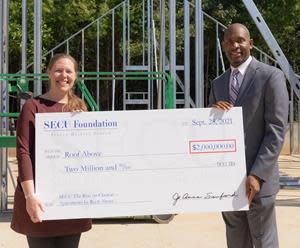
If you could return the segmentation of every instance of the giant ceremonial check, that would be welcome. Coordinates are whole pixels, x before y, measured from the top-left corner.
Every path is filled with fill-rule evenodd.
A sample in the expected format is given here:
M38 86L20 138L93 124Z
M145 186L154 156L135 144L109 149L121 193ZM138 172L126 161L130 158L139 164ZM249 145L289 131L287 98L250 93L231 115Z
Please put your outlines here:
M227 112L214 109L193 109L130 111L65 113L44 113L36 115L36 192L47 207L42 219L63 219L70 218L128 216L192 212L215 211L246 210L248 206L245 189L246 172L242 117L242 108L234 108Z

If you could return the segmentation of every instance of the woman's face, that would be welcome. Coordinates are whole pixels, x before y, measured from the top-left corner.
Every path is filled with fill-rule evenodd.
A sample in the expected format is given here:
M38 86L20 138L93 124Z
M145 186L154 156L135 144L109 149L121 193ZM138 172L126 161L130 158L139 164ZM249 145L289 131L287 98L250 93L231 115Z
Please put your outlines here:
M74 64L71 59L65 58L60 58L53 64L52 68L48 70L48 74L50 79L50 90L55 92L58 93L67 93L71 90L74 85L74 84L76 77L76 73Z

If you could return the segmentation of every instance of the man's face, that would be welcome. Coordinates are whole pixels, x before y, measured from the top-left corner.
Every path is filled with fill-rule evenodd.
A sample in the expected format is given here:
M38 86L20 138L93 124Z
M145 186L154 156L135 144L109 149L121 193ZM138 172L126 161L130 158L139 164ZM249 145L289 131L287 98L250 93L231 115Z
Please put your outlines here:
M229 28L224 35L224 39L222 43L222 47L230 63L233 67L237 67L246 61L250 55L250 52L253 47L253 40L251 39L250 38L249 34L246 29L239 25L234 25L230 27Z

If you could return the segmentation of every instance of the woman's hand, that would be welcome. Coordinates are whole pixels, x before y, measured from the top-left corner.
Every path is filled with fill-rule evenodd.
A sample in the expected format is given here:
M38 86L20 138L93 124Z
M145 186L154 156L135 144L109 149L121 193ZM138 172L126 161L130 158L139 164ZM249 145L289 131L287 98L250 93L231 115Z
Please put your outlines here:
M44 205L37 196L34 192L34 184L33 180L28 180L21 182L21 184L24 194L26 201L26 208L27 212L30 217L31 221L34 223L42 222L41 217L41 213L45 211L45 207Z
M28 215L29 213L30 218L33 223L37 223L42 222L41 215L41 213L45 211L45 206L35 194L31 194L26 197L26 208Z

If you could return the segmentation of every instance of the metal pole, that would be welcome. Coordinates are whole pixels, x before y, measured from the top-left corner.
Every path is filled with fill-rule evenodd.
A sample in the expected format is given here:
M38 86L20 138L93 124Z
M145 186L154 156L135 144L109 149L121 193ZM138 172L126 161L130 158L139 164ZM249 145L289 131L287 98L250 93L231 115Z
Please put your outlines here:
M174 108L176 108L176 85L177 87L176 80L176 1L172 0L169 0L169 9L170 15L169 19L170 31L169 29L170 37L170 53L169 69L170 73L174 80L174 90L173 94L174 100Z
M216 39L216 76L219 76L219 54L218 45L219 29L218 23L216 23L216 33L215 31Z
M97 56L96 54L97 58L97 67L96 69L98 73L100 70L100 39L99 35L100 31L99 24L99 20L97 20L97 52L96 50ZM100 104L99 92L100 90L100 82L98 78L97 80L96 87L97 91L96 95L97 105L99 108Z
M156 32L154 19L152 19L153 40L154 54L154 59L155 71L158 72L159 68L158 69L157 52L157 41L155 36ZM161 80L156 79L157 98L157 109L161 109ZM152 92L152 105L153 103L153 90ZM152 107L153 109L153 106Z
M3 1L0 1L0 73L3 73L3 53L4 49L3 42ZM5 180L3 181L2 175L5 168L4 164L2 163L0 165L0 207L0 211L1 213L4 209L5 211L6 201L6 197L4 193L6 191L4 187L6 186ZM2 85L4 81L1 80L0 83L0 92L2 92ZM1 127L0 132L2 135L2 119L0 123ZM2 162L2 148L1 151L0 156L1 162ZM2 101L0 101L0 109L2 109Z
M27 0L22 0L22 60L21 69L21 73L26 74L27 72ZM25 101L25 99L21 99L20 102L20 107L22 107L24 105Z
M85 70L85 40L84 42L85 38L85 35L84 30L85 32L84 28L81 32L81 71L84 72ZM83 91L81 94L81 97L83 100L84 96ZM82 83L84 83L84 75L82 75Z
M83 73L85 70L85 48L84 50L85 44L85 35L84 30L82 30L81 37L81 69Z
M142 3L142 65L145 66L145 0L143 0Z
M184 0L184 104L185 108L189 108L190 106L190 8L188 0Z
M124 0L123 5L123 38L123 46L122 44L123 50L123 72L127 71L126 70L125 67L126 69L126 3ZM126 110L126 80L123 80L123 110Z
M151 0L151 5L150 3L151 8L150 9L151 17L151 21L150 25L151 29L150 33L151 35L151 64L150 71L154 71L154 65L155 53L154 49L155 49L154 43L155 35L155 31L153 27L154 19L153 12L153 0ZM153 109L153 79L151 79L150 82L150 84L148 84L148 96L149 102L148 109Z
M128 57L127 64L130 65L130 0L128 0L127 18L128 26L127 24L128 32L127 34L128 36L127 40L128 44L128 49L127 47L128 51L127 55Z
M9 31L8 27L9 23L9 0L3 0L2 7L1 15L0 19L3 18L2 21L1 31L3 32L2 39L2 45L3 51L0 62L2 65L2 73L9 73ZM0 179L1 203L0 210L7 210L7 170L8 166L7 155L7 148L1 148L1 163L0 170L1 168L0 174L1 172ZM9 110L8 106L8 101L7 82L2 80L0 87L1 93L1 112L8 112ZM8 122L7 118L1 118L1 135L7 135L8 126Z
M151 57L151 6L150 1L152 0L148 0L147 3L147 31L148 37L147 35L148 43L148 71L151 71L152 64ZM150 109L150 96L148 93L148 109ZM151 83L149 79L148 81L148 90L149 92L150 83Z
M221 44L219 38L217 38L217 48L219 52L220 57L219 55L219 57L221 61L222 69L223 74L225 71L225 67L222 51Z
M294 152L294 106L293 108L294 94L293 89L291 86L290 93L291 97L290 104L290 154L291 156Z
M34 73L40 74L41 72L41 65L42 45L42 0L34 0ZM34 83L34 95L40 95L42 92L42 84L41 80L35 80Z
M3 1L0 1L0 73L3 73L3 53L4 49L3 42ZM1 83L0 88L2 84L3 83Z
M164 33L165 27L165 0L161 0L160 3L160 41L159 46L160 50L159 59L159 70L160 72L164 72L165 70L165 31ZM162 81L160 80L158 81L157 98L157 108L160 109L164 106L164 103L162 103Z
M27 0L22 0L22 73L25 74L27 70Z
M112 72L116 71L115 70L115 63L114 59L115 55L115 51L114 46L115 46L114 39L115 31L114 27L115 23L114 14L114 10L113 8L112 15ZM113 74L112 87L112 111L116 110L115 109L115 81L114 76Z
M3 66L3 73L9 73L9 0L3 0L3 39L4 43ZM3 95L5 90L5 99L6 97L6 84L4 84L5 89L2 89L2 93ZM5 112L9 110L6 107L5 105L5 110L2 108ZM5 104L7 104L7 101L5 101Z
M195 93L196 97L195 101L196 103L196 107L204 107L204 57L203 59L204 49L203 28L203 22L202 5L202 1L200 0L195 0L195 18L196 34L195 43L196 41L195 48L195 55L196 59L195 64L196 64L195 71L195 85Z

